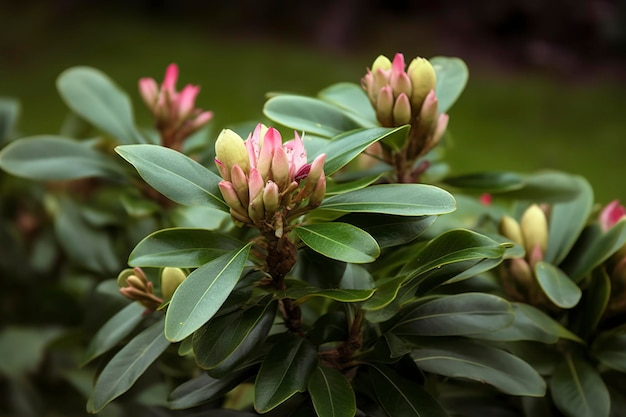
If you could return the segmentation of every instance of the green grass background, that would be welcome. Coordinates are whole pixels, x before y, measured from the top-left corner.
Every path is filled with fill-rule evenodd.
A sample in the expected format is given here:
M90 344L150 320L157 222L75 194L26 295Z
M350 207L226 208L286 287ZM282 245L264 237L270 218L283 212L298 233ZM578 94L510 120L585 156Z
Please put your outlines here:
M28 135L57 132L67 110L55 90L55 79L64 69L76 65L89 65L103 70L131 95L139 123L148 124L149 119L136 90L137 79L146 75L160 80L167 63L178 62L181 73L179 84L192 83L202 85L198 106L215 111L215 127L260 118L265 93L269 91L289 91L310 95L330 84L342 81L357 82L379 52L391 56L397 50L404 52L407 59L418 54L428 56L446 54L425 38L417 42L384 40L368 45L363 45L348 54L319 49L274 38L268 39L239 36L236 30L217 33L203 29L201 25L155 19L124 18L120 16L103 16L69 24L65 27L30 34L19 19L12 22L13 28L3 27L5 35L0 43L5 51L0 67L0 95L17 97L22 101L21 134ZM585 176L594 186L597 201L605 203L617 197L626 202L626 188L623 182L626 172L626 135L624 82L591 76L576 80L564 79L555 73L536 73L520 70L501 70L485 65L468 50L468 55L458 54L470 64L470 80L464 93L450 112L449 130L453 135L453 148L446 154L454 174L491 170L508 170L530 172L540 169L557 169ZM391 33L390 39L401 39Z

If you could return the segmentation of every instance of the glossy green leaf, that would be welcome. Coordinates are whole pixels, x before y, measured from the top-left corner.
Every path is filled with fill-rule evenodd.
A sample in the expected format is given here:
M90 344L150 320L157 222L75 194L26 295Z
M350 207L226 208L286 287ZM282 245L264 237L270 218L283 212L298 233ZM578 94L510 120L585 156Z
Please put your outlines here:
M555 265L559 265L571 250L580 234L585 226L590 215L594 201L594 197L593 190L588 182L582 177L574 177L579 185L580 192L572 201L558 203L553 205L550 210L550 220L548 238L548 245L544 260Z
M434 186L422 184L387 184L385 185L377 185L339 195L333 196L324 200L320 207L320 209L351 213L378 213L405 216L416 216L437 215L449 213L455 210L455 201L453 196L446 191Z
M268 412L284 402L298 392L303 392L307 390L308 381L310 376L317 366L317 351L306 339L290 334L274 345L263 361L255 382L255 389L254 408L261 413Z
M580 288L562 271L557 267L546 262L538 262L535 266L535 274L538 282L545 295L558 307L568 309L577 305L582 295Z
M558 409L566 416L571 417L609 417L610 399L608 391L601 377L593 366L582 359L566 355L565 360L556 367L551 379L550 388L553 400Z
M113 161L109 160L89 143L80 142L64 137L49 135L40 135L19 139L6 146L0 153L0 168L14 175L30 179L47 181L56 180L69 180L90 177L121 178L121 168Z
M309 247L319 253L330 258L346 262L359 263L364 263L373 262L380 253L380 249L374 239L366 232L356 227L346 223L332 222L299 226L293 230L301 240Z
M378 402L389 416L418 417L447 417L448 415L441 406L424 388L413 381L407 379L384 365L378 365L368 364L368 371L375 394Z
M436 93L438 100L438 111L441 113L446 113L458 98L464 89L468 79L469 75L468 69L464 61L459 58L453 57L442 57L434 57L429 60L433 67L437 76Z
M95 126L113 137L123 144L144 143L145 141L138 132L135 127L130 99L125 92L121 90L103 73L96 69L88 67L74 67L64 71L57 79L57 88L61 96L70 109Z
M199 377L189 380L175 388L170 394L168 404L169 408L175 410L185 409L197 406L216 398L219 398L249 377L249 373L245 372L237 372L220 379L214 378L206 374L201 374Z
M331 85L318 93L319 98L338 107L348 114L352 118L363 127L376 127L378 124L374 110L366 94L361 86L353 83L344 82Z
M368 232L378 243L381 248L396 246L408 243L414 240L430 227L434 223L437 218L436 216L395 216L383 214L369 213L356 213L349 214L340 218L341 222L352 224Z
M241 246L241 242L227 235L210 230L182 228L171 228L157 231L151 234L138 243L129 256L129 265L135 267L165 267L196 268L224 254Z
M383 173L375 173L377 174L370 175L351 181L338 183L333 181L329 178L327 178L326 196L341 194L352 191L358 190L366 187L374 183L382 177Z
M372 311L379 310L390 304L396 297L406 278L403 275L398 277L388 278L383 282L377 282L376 284L377 290L372 297L371 297L362 305L362 309Z
M597 268L593 270L591 279L588 283L581 301L573 311L571 318L572 328L582 337L586 339L592 334L596 332L598 325L603 317L611 296L611 280L604 268Z
M430 341L422 347L414 350L411 355L419 367L424 371L455 378L465 378L489 384L503 392L511 395L540 396L545 395L546 387L544 380L530 365L508 352L468 340L457 339L438 342Z
M326 158L324 168L325 175L330 176L342 168L366 150L372 144L382 140L390 140L395 136L405 137L408 131L408 125L395 128L381 128L383 127L356 130L347 132L333 138L326 147L321 149L319 153L326 153ZM312 155L311 158L313 158L318 155Z
M569 201L577 197L581 191L579 182L576 176L555 171L546 171L524 176L524 187L510 191L504 195L508 198L524 200L530 200L536 202L556 203L557 202Z
M481 173L469 174L447 178L443 181L449 185L467 191L489 193L493 193L504 192L519 189L524 186L524 178L518 174L510 172L485 172Z
M287 289L279 293L280 298L290 298L296 300L296 303L303 303L313 297L321 297L347 303L364 301L371 297L374 292L374 289L354 289L332 288L322 289L311 286L301 281L293 280L286 280Z
M162 146L144 144L146 145L133 145L119 146L115 149L121 156L134 166L145 181L158 191L170 199L180 204L187 205L204 205L224 211L229 210L220 193L218 183L223 179L190 158L174 150Z
M601 363L607 367L622 373L626 373L626 329L621 329L616 331L610 331L602 333L597 337L593 345L592 350L593 357L597 359Z
M484 259L496 259L503 256L505 248L500 244L490 238L475 232L463 229L456 229L441 234L427 244L424 248L417 252L411 260L407 262L401 273L408 274L411 279L417 278L417 282L421 287L420 291L426 291L438 285L472 267Z
M127 391L146 370L165 350L170 344L163 335L163 321L159 321L143 331L125 346L109 361L96 381L90 400L90 412L95 413L100 411L111 401Z
M0 145L13 134L21 109L20 102L16 99L5 97L0 97Z
M273 323L276 312L276 303L271 302L271 296L267 296L260 302L245 309L238 309L232 313L215 317L196 332L193 337L193 347L197 363L202 369L211 370L219 368L218 372L209 372L212 376L221 377L231 372L262 344Z
M98 331L91 340L84 354L83 365L114 347L123 339L131 333L143 318L143 314L145 307L138 303L134 302L129 304L108 320Z
M479 293L465 293L441 297L419 305L406 312L401 312L402 317L391 330L394 334L401 335L406 334L418 336L443 336L470 335L500 330L510 325L514 319L512 307L507 301L494 295Z
M343 374L334 368L322 367L318 366L311 375L308 382L308 390L317 415L320 417L351 417L355 416L356 410L356 401L354 392L350 383Z
M169 340L174 342L182 340L194 332L211 319L228 297L239 279L249 254L251 243L238 250L230 252L215 259L195 270L183 281L174 293L167 310L165 329L165 335Z
M330 138L347 131L362 127L353 119L337 107L318 99L308 97L292 95L281 95L269 99L265 104L263 110L264 115L270 119L292 129L307 132L324 137Z

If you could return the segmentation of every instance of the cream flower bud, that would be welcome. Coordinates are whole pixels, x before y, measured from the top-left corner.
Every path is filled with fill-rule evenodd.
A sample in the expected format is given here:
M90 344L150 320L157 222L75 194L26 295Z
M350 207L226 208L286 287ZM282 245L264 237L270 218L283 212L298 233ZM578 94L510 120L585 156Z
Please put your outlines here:
M520 224L524 244L527 256L538 247L542 253L546 252L548 240L548 223L544 212L538 205L534 204L527 208L522 217Z
M411 117L411 107L408 96L402 92L396 100L393 110L393 115L394 125L401 125L410 123Z
M505 237L522 246L524 246L524 242L522 234L520 225L516 220L511 217L505 215L501 218L499 226L499 233Z
M270 215L276 212L280 205L280 200L279 189L276 183L272 181L268 181L263 191L263 198L264 206L266 214Z
M392 62L385 56L383 55L379 55L375 60L372 66L371 70L374 72L380 69L385 70L391 70L392 66Z
M411 61L407 70L408 77L410 78L412 86L411 103L414 109L419 109L430 91L435 89L436 85L436 74L434 68L428 60L424 58L416 58Z
M215 146L216 159L220 161L225 167L229 173L228 178L224 177L225 180L230 180L230 174L231 170L234 165L239 165L245 174L250 170L250 164L248 152L242 138L235 132L229 129L224 129L217 138Z
M165 267L162 272L161 277L161 292L164 303L168 301L172 298L174 292L177 288L186 278L185 273L179 268Z

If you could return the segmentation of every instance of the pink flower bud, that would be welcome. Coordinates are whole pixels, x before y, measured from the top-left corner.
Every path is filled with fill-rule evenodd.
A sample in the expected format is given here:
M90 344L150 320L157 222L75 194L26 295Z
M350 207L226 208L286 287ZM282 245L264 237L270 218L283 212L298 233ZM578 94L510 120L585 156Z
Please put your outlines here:
M255 198L251 198L248 208L248 216L254 223L261 222L265 217L265 210L263 198L263 189L262 189Z
M171 99L175 99L177 94L176 95L175 87L177 82L178 76L178 67L175 63L171 63L166 69L164 80L162 85L162 89L168 93Z
M294 139L285 143L283 147L288 158L289 164L289 175L291 180L293 180L296 174L302 166L306 165L307 161L307 156L305 147L301 138L295 131L294 134Z
M248 205L249 201L249 195L248 180L244 172L238 165L234 165L231 170L231 182L236 193L241 203L244 207Z
M193 111L195 106L195 101L197 96L200 91L200 87L191 85L186 85L180 93L175 104L177 108L177 114L180 120L183 120L189 117Z
M267 215L271 215L277 211L280 205L280 198L278 185L272 181L268 181L264 189L263 193L263 197L264 207Z
M256 168L251 168L248 180L249 198L250 204L260 194L262 194L265 183L264 179L262 177L259 172Z
M392 90L390 86L386 86L381 89L380 93L377 98L376 109L377 118L381 125L385 127L393 127L393 107L394 103Z
M626 216L626 209L624 206L620 205L619 200L615 200L605 206L600 215L599 221L603 231L607 231L613 227L617 222Z
M157 100L158 94L158 86L155 80L151 78L141 78L139 81L139 91L142 98L148 108L153 111L155 105Z
M317 156L311 164L309 173L306 178L306 182L302 192L304 198L313 191L316 186L317 186L320 179L324 174L323 170L325 161L325 154L320 154L322 155Z
M309 207L312 208L318 207L322 202L325 194L326 186L326 182L324 173L323 172L319 179L309 198Z
M270 178L270 174L272 167L272 161L276 153L282 151L282 140L279 132L273 128L269 128L265 134L262 145L259 152L259 155L256 166L263 179L266 180Z
M396 100L393 110L393 115L394 125L398 125L409 124L411 120L411 107L408 96L404 93L401 93Z
M272 162L271 171L271 179L277 184L279 188L283 189L289 184L290 180L290 166L288 156L284 149L282 147L276 149L274 153Z
M434 90L431 90L426 97L422 106L420 113L419 123L421 128L423 126L424 131L430 132L434 125L437 117L438 105L438 101L436 96Z
M217 184L225 201L230 208L242 214L247 214L247 210L242 204L231 182L225 181L221 181Z

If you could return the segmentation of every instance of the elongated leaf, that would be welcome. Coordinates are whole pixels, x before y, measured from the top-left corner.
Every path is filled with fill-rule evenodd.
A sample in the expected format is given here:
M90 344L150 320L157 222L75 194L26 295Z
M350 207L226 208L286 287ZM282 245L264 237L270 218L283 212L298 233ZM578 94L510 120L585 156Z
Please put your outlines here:
M557 267L545 262L538 262L535 266L535 273L538 282L545 295L557 306L565 309L574 307L579 301L582 295L580 288L562 271Z
M423 387L412 381L405 378L386 366L378 365L368 364L368 370L371 378L371 382L375 392L378 402L384 409L389 416L424 417L447 417L448 415L438 403Z
M494 295L478 293L465 293L438 298L420 305L403 314L401 320L392 328L392 332L398 335L407 334L419 336L447 336L479 334L503 329L513 322L514 316L511 305L505 300Z
M129 256L129 265L141 267L165 267L196 268L228 252L241 246L241 242L229 236L218 232L203 229L171 228L157 231L148 236L138 243Z
M371 297L374 292L374 289L348 289L338 288L322 289L311 286L301 281L293 280L286 280L287 289L279 293L280 298L290 298L295 299L297 303L302 303L313 297L319 297L328 298L336 301L345 302L358 302L366 300Z
M332 222L299 226L293 230L301 240L309 247L319 253L330 258L346 262L359 263L373 262L380 253L380 249L374 239L366 232L356 227L346 223Z
M274 345L263 361L255 382L255 389L254 408L261 413L268 412L288 399L296 393L306 391L310 375L314 371L317 364L317 353L315 349L306 339L293 335L287 335L284 340Z
M551 209L548 239L548 247L544 257L544 261L557 265L563 261L572 248L583 229L591 212L594 200L593 190L588 182L583 177L575 177L580 189L580 194L570 201L554 204Z
M490 384L505 393L512 395L543 396L546 390L545 382L541 377L530 365L508 352L467 340L458 339L440 342L430 341L421 348L415 349L411 355L419 367L424 371L455 378L466 378Z
M212 376L221 377L229 373L264 342L265 338L273 323L276 312L276 303L271 302L271 296L267 296L263 301L246 309L237 310L232 313L213 318L197 332L193 335L193 343L196 362L202 369L211 370L220 367L219 372L211 372Z
M396 136L405 137L408 131L408 126L402 126L397 128L373 128L350 131L333 138L326 147L320 150L319 153L325 153L327 156L324 166L324 171L327 177L338 171L367 149L367 147L379 141L392 138Z
M244 380L248 376L243 373L236 373L226 377L218 379L212 377L206 374L203 374L182 384L174 389L171 393L169 397L168 407L174 410L187 409L204 403L225 394Z
M90 399L91 413L99 412L111 401L128 390L146 370L165 350L169 345L163 334L163 321L159 321L148 328L138 335L115 355L102 371L97 380Z
M143 318L142 313L146 310L141 304L134 302L125 307L108 320L99 330L94 336L90 342L84 354L83 365L89 362L93 359L117 345L121 340L130 334Z
M476 335L478 338L497 341L520 341L525 340L532 341L536 341L549 344L555 343L561 338L575 341L582 342L580 338L540 310L530 305L522 303L512 303L514 315L514 322L509 326L501 330L480 335Z
M199 328L215 314L230 294L241 274L248 257L251 243L238 250L233 251L219 257L192 272L180 285L174 293L169 305L166 316L165 335L171 341L181 341Z
M397 277L389 278L382 282L377 282L377 290L372 297L367 300L363 305L363 309L373 311L382 309L391 303L396 297L402 285L406 281L406 276L401 276Z
M351 213L378 213L405 216L416 216L437 215L449 213L455 210L455 201L451 194L444 190L437 187L423 184L388 184L386 185L377 185L339 195L333 196L324 200L320 207L321 209Z
M329 178L327 178L327 183L326 194L327 196L346 193L347 192L356 190L364 188L372 184L382 177L382 173L377 173L372 175L366 176L356 180L347 182L338 183L334 182Z
M608 391L601 377L595 369L584 360L566 355L565 360L557 366L552 376L550 387L554 403L562 413L569 417L609 417L610 399Z
M274 121L293 129L307 132L324 137L331 138L341 133L361 127L359 124L340 109L319 99L301 96L291 95L281 95L269 99L264 105L263 112L265 116Z
M126 94L121 90L101 71L88 67L73 67L63 72L57 79L57 88L65 103L77 114L103 131L108 133L123 144L144 143L145 141L137 131L134 124L131 102Z
M519 189L524 186L524 178L518 174L510 172L486 172L445 178L444 182L449 185L465 190L474 192L495 193L509 191Z
M593 345L592 352L593 356L604 365L621 373L626 373L626 329L604 332L597 337Z
M14 175L35 180L67 180L90 177L120 178L122 174L121 168L113 161L108 160L88 143L80 142L64 137L49 135L39 135L20 139L9 144L0 153L0 168Z
M310 376L308 383L308 390L316 412L317 416L322 417L353 417L356 412L356 401L353 389L350 383L340 372L333 368L321 367L317 367Z
M593 225L586 228L580 238L581 244L577 244L562 265L563 270L571 277L574 282L579 282L595 268L601 264L626 243L626 221L620 221L604 234L597 225Z
M170 199L180 204L187 205L204 205L228 212L228 207L222 198L218 185L221 178L190 158L174 150L156 145L144 145L133 145L119 146L115 149L121 156L134 166L145 181L158 191Z
M383 214L356 213L354 214L349 214L340 218L342 222L353 224L369 233L378 243L381 248L395 246L405 244L411 242L419 236L432 225L437 218L436 216L395 216Z
M524 185L522 188L513 190L506 193L506 197L516 199L555 203L560 202L569 201L577 197L581 191L579 182L575 176L568 174L555 171L546 171L524 176Z
M433 66L437 77L436 90L438 101L438 110L441 114L447 112L463 91L467 82L469 75L466 64L460 58L440 57L434 57L429 60Z
M592 277L588 285L580 302L574 310L571 319L572 327L582 338L586 339L597 330L597 327L603 317L611 296L611 280L608 274L604 268L597 268L593 270Z
M374 110L366 94L360 85L345 82L332 85L324 89L318 93L319 98L340 108L363 127L376 127L378 124Z

